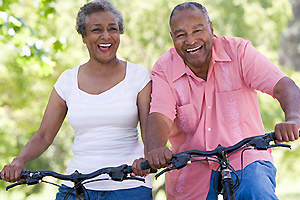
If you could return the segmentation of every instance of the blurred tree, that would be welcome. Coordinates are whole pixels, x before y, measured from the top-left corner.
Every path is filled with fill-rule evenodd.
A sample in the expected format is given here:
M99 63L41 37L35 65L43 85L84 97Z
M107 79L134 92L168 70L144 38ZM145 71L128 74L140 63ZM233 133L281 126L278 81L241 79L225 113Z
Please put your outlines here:
M16 157L27 141L31 138L38 128L50 93L54 84L55 80L61 71L69 66L64 65L65 61L59 54L67 48L67 42L65 38L61 36L59 30L63 29L59 25L60 14L56 12L56 0L7 0L0 2L0 47L1 51L0 56L0 85L0 139L0 164L1 170L4 164L11 162L12 158ZM64 159L68 154L71 142L72 134L65 134L53 144L54 148L49 149L46 154L35 161L28 163L27 168L34 169L55 169L59 171L63 169L67 160ZM24 190L25 196L40 191L41 187L31 187ZM69 128L63 128L68 132ZM72 62L76 61L76 56ZM5 183L1 182L2 187Z
M255 47L259 49L271 59L277 62L277 50L281 32L284 28L288 20L292 15L292 9L288 0L280 0L276 1L268 0L234 0L230 1L216 0L210 0L208 1L195 1L203 4L207 9L214 27L214 32L220 35L235 36L242 37L251 41ZM168 22L171 11L176 5L186 1L180 0L167 1L165 0L148 0L142 1L134 0L128 1L114 0L114 3L120 8L124 15L125 24L127 29L123 39L120 54L126 58L144 64L150 69L158 57L164 53L173 45L169 34L169 27Z
M300 71L300 19L300 1L298 0L290 0L290 1L293 6L293 12L294 16L293 17L289 22L288 24L288 28L283 32L280 44L279 53L280 64L289 67L298 71Z

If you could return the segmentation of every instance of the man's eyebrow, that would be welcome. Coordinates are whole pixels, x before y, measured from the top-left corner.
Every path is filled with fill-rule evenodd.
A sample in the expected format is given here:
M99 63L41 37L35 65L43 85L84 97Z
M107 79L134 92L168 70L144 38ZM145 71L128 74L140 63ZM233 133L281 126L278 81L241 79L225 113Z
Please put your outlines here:
M107 25L112 26L117 25L117 23L110 23Z
M191 28L196 29L200 27L204 27L204 24L199 24L195 25ZM184 31L183 29L178 29L174 31L174 35L175 35L181 32L185 32Z
M204 24L198 24L192 27L194 29L201 27L204 27Z

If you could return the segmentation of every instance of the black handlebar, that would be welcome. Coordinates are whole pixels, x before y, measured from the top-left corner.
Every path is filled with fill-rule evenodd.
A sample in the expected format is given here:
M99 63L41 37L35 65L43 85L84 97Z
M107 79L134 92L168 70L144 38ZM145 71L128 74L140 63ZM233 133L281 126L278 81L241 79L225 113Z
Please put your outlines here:
M129 179L132 179L145 182L144 178L137 177L133 177L127 176L133 172L132 167L125 164L124 164L117 167L111 167L103 168L87 174L82 174L77 171L69 175L66 175L62 174L52 171L47 171L43 170L39 171L33 171L25 170L27 171L22 171L21 174L20 178L27 180L24 182L18 182L10 185L6 187L6 191L7 190L13 187L24 184L31 185L36 184L42 182L43 177L49 176L62 180L68 180L74 182L82 182L85 180L91 179L96 177L102 174L108 174L111 178L112 180L117 181L121 181Z
M247 144L250 146L254 147L256 149L261 150L265 150L271 147L269 144L272 141L276 140L275 133L273 132L269 133L267 133L264 135L255 136L246 138L242 140L234 145L228 147L224 147L220 145L218 145L218 147L213 150L209 151L206 151L192 150L181 152L174 155L186 154L195 155L204 157L208 156L206 157L217 155L222 151L227 154L231 153L237 150L243 146ZM281 146L280 144L277 146Z
M172 164L172 166L168 168L166 168L155 176L156 178L165 172L170 170L179 169L185 166L189 163L192 156L205 157L211 157L215 156L217 157L223 155L227 155L238 150L243 148L244 147L251 147L257 150L266 150L273 147L277 147L277 146L290 148L290 145L284 144L276 144L270 145L270 141L276 141L275 132L270 132L272 133L267 133L263 135L255 136L246 138L240 141L234 145L227 147L223 147L222 145L218 145L218 147L213 150L209 151L205 151L193 150L186 151L175 154L172 155L172 160L168 162L170 163L168 164ZM150 167L148 161L144 161L140 166L142 170L149 169ZM300 135L300 130L299 132L299 137Z
M284 144L278 144L270 145L269 142L276 140L275 133L271 132L264 135L249 137L244 139L232 146L224 147L220 145L215 149L210 151L206 151L192 150L182 152L172 155L172 160L168 163L173 165L171 167L167 168L158 174L157 173L156 178L163 173L175 169L179 169L185 166L189 163L192 156L209 157L227 154L229 154L242 148L246 146L250 146L258 150L266 150L270 148L278 146L285 147L290 147L290 145ZM41 182L43 177L47 176L51 176L58 179L63 180L68 180L74 182L81 182L85 180L94 178L102 174L108 174L112 180L117 181L122 181L128 179L133 179L141 181L145 181L145 179L137 177L128 177L133 171L131 166L125 164L117 167L113 167L103 168L88 174L82 174L77 171L69 175L65 175L57 173L53 171L22 171L20 178L27 180L24 182L20 182L10 185L5 189L7 190L18 185L25 184L32 185ZM140 166L142 170L151 169L149 173L155 173L158 171L153 169L152 170L148 161L142 162ZM300 137L300 130L299 135Z

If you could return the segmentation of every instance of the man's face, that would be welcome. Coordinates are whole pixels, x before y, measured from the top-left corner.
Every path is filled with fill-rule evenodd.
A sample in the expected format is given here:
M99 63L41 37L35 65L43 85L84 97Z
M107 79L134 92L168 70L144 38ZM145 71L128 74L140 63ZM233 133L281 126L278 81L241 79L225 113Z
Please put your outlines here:
M200 9L190 9L188 8L183 10L179 11L172 17L170 22L171 34L174 46L178 54L183 58L185 62L192 70L201 68L208 69L209 63L211 58L213 43L213 31L211 22L208 24L206 17Z

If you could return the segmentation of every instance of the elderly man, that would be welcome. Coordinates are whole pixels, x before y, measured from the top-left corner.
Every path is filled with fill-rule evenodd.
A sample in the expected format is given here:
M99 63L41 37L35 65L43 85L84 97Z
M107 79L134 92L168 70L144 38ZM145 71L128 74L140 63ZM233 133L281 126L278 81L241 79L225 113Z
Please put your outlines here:
M272 96L278 100L285 114L285 121L275 125L275 133L278 141L293 141L299 138L300 120L300 94L299 89L292 80L281 71L269 60L256 50L250 42L241 38L220 36L214 34L212 23L205 8L200 4L193 2L186 2L176 6L170 16L170 29L174 47L160 57L155 64L151 73L153 86L151 106L147 126L145 148L146 158L152 168L161 168L166 166L173 153L194 149L203 150L212 150L219 144L226 146L230 146L246 137L263 134L264 130L260 114L256 90L259 90ZM180 170L176 170L166 174L166 190L168 199L217 199L217 194L214 190L213 183L213 177L218 175L216 164L207 161L194 163ZM236 195L237 199L277 199L275 192L275 182L276 170L272 163L271 151L260 151L250 150L245 153L244 158L243 181ZM241 170L241 152L237 153L230 157L230 162L236 170ZM167 149L166 144L169 139L172 148Z

